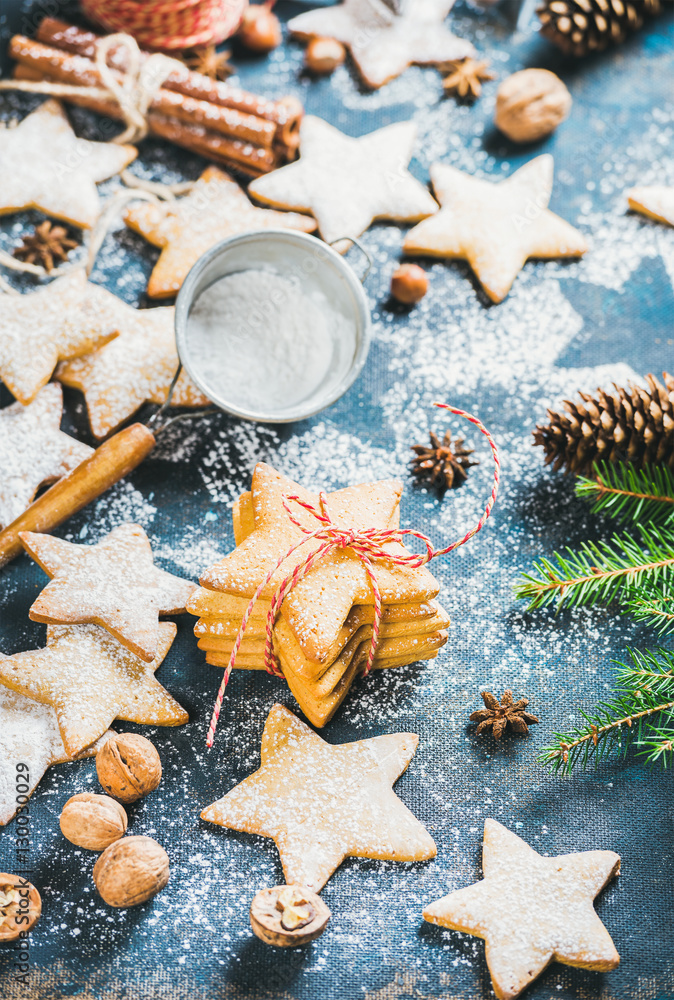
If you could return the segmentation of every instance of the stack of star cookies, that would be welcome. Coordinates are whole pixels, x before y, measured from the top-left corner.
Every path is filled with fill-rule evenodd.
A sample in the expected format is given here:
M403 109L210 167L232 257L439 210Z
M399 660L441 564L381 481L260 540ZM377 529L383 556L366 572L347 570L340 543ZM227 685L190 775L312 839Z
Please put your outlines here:
M273 650L291 690L306 717L318 728L326 724L344 699L356 675L365 668L371 641L374 616L374 594L363 563L350 548L337 548L324 555L287 595L273 628ZM210 664L226 667L251 598L279 558L320 524L309 511L287 497L295 496L319 510L320 498L260 462L254 470L251 491L241 495L233 507L235 550L205 572L186 609L200 618L194 630ZM375 668L395 667L435 657L447 638L448 616L435 600L440 586L425 567L413 568L378 559L374 564L383 607L380 636L374 661ZM391 480L351 487L326 495L331 518L341 529L398 528L401 483ZM312 539L301 546L273 575L256 602L234 664L241 669L265 669L264 654L267 618L276 587L322 542ZM407 551L396 541L384 545L392 558Z

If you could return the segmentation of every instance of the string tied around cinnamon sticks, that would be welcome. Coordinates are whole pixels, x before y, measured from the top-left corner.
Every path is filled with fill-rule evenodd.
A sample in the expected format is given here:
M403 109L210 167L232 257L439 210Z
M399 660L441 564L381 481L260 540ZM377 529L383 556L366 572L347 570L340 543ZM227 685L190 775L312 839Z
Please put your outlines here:
M364 673L368 673L372 668L379 640L382 614L382 600L375 567L375 562L384 561L392 565L419 568L463 545L479 532L489 517L497 497L500 480L500 458L494 438L479 419L463 410L442 402L434 402L435 406L468 420L484 434L490 446L494 462L492 489L480 519L464 536L444 548L436 549L430 538L416 529L345 529L333 521L325 493L319 494L319 507L314 506L295 495L284 495L283 502L289 518L302 532L304 536L281 556L259 584L248 605L232 648L231 654L218 693L207 733L207 747L212 747L227 685L255 605L276 573L290 557L311 540L321 543L304 557L281 582L274 592L267 617L264 659L266 671L276 676L284 677L273 651L273 627L283 601L298 583L311 572L316 563L333 551L348 548L363 563L374 597L374 610L372 636ZM422 553L393 554L385 547L392 542L402 543L404 536L411 536L422 542L426 551ZM317 521L319 526L311 531L293 515L293 503L299 505Z
M95 65L102 83L103 87L89 87L52 81L0 80L0 90L17 90L27 92L47 94L57 97L88 97L97 100L112 100L119 108L126 127L123 132L114 137L111 141L118 144L138 142L145 138L149 129L147 117L151 103L168 77L178 68L182 69L183 65L179 61L160 53L153 53L145 58L133 36L120 32L97 39L95 50ZM125 51L125 68L122 74L114 72L108 65L108 56L112 49Z

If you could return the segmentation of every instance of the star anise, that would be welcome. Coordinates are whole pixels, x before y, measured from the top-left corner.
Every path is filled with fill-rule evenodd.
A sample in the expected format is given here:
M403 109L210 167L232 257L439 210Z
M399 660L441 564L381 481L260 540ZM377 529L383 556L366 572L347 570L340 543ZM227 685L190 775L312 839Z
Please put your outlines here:
M209 45L204 47L191 50L181 56L182 61L191 69L202 75L206 76L213 80L223 81L235 72L234 67L228 61L231 54L229 51L217 51L215 45Z
M13 256L28 263L42 265L47 272L51 272L57 264L67 260L68 252L78 246L78 242L70 238L68 230L60 225L53 225L50 221L46 220L35 228L33 234L22 237L22 243L13 249Z
M459 61L448 62L442 69L450 74L443 79L443 86L447 94L453 94L461 98L472 97L479 97L482 90L482 81L495 79L494 74L489 71L489 65L487 61L479 61L469 58Z
M470 714L470 721L478 723L476 733L478 734L487 729L491 728L494 739L499 740L509 724L514 731L520 735L526 736L529 732L528 725L540 722L537 717L525 711L528 702L528 698L522 698L515 702L511 690L505 690L500 703L496 697L490 692L480 692L486 707Z
M469 460L468 456L473 453L473 449L465 449L463 438L458 438L452 445L451 440L451 433L449 429L441 442L434 432L430 432L430 446L417 444L410 446L417 456L412 461L412 471L415 476L429 478L433 484L443 489L459 487L466 480L468 468L480 464Z

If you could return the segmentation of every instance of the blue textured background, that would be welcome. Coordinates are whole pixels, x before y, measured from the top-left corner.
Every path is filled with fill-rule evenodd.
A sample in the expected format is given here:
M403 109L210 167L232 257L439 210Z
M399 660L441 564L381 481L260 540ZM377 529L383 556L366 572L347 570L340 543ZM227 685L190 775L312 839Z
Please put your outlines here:
M580 264L528 264L506 303L490 308L463 264L433 264L429 297L412 314L387 304L388 281L402 239L396 226L374 226L364 239L376 262L367 286L376 325L369 363L355 386L330 411L302 424L276 429L242 424L223 415L172 431L158 452L111 494L64 525L61 535L91 541L129 515L147 525L160 565L189 576L233 545L228 503L247 486L255 460L264 459L307 483L335 487L391 473L404 477L403 518L444 543L472 522L488 490L491 472L485 447L467 432L482 461L462 490L443 499L413 484L405 470L409 444L446 423L429 411L438 395L477 413L489 424L504 450L504 487L495 515L481 537L435 569L452 622L449 643L433 663L384 672L355 685L348 702L322 734L332 743L406 729L421 734L420 750L396 789L438 842L438 859L427 864L401 865L355 860L344 863L323 891L334 917L325 935L305 950L268 949L249 933L247 909L255 889L278 882L282 874L272 842L205 827L198 811L255 768L264 718L275 699L294 707L289 692L272 678L244 673L233 677L214 752L205 753L204 734L220 674L203 662L186 615L158 677L189 711L192 722L180 730L147 730L162 755L165 776L159 791L130 809L130 832L152 834L165 845L171 858L172 880L156 900L130 911L113 911L102 905L91 885L94 856L71 849L59 834L57 816L69 795L96 786L93 762L62 766L49 771L31 801L33 879L43 894L44 915L31 937L29 987L16 983L12 949L0 949L0 997L111 1000L165 996L203 1000L476 1000L491 993L480 941L423 924L422 905L479 877L482 821L491 814L546 854L604 847L621 853L624 871L596 903L623 959L618 970L605 976L553 965L527 993L533 999L663 1000L674 995L672 946L674 813L672 774L646 770L633 756L563 780L539 768L535 753L578 709L606 695L613 681L612 658L624 659L628 645L654 645L654 636L607 610L527 615L512 596L512 583L535 556L612 529L574 499L572 483L543 469L541 452L531 448L530 431L549 406L576 391L673 366L674 231L627 215L620 191L640 180L672 183L673 21L665 16L615 52L571 63L533 34L512 34L507 7L487 15L458 3L453 23L490 55L500 76L529 64L560 72L575 96L572 117L550 139L534 148L513 148L489 125L496 83L472 109L443 99L436 72L415 69L374 96L361 92L347 68L318 83L300 76L301 49L289 45L266 62L234 55L242 85L273 95L295 90L307 106L354 136L414 115L421 127L419 154L411 167L422 180L435 157L491 175L506 174L541 150L554 152L557 176L551 207L594 238L593 250ZM24 557L0 576L0 651L9 653L42 645L45 627L28 621L28 609L45 576ZM481 686L528 695L541 722L528 741L477 739L467 721ZM156 252L122 228L108 238L92 278L144 306L143 287ZM137 167L162 178L197 176L201 161L148 140ZM20 6L4 1L2 32L27 31L36 9L53 15L60 5ZM67 391L64 427L89 441L80 395ZM7 248L35 218L26 213L4 219L0 244ZM14 825L0 830L0 870L14 869ZM96 137L96 118L77 112L72 117L79 133ZM6 118L32 101L4 95L0 107ZM301 7L280 3L284 18Z

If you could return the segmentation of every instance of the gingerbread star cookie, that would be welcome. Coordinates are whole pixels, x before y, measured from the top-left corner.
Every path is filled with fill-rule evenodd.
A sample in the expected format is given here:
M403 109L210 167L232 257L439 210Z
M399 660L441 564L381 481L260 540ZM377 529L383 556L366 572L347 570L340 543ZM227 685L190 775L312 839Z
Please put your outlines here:
M396 795L391 786L408 766L418 746L418 736L406 733L386 735L341 745L329 745L284 707L276 703L268 716L261 741L261 767L219 800L202 811L202 819L233 829L275 839L280 854L286 883L300 884L318 892L347 856L407 861L428 860L436 855L436 845L427 831Z
M121 334L101 349L61 364L55 374L61 382L84 393L92 432L97 437L104 437L135 412L146 402L163 404L179 363L175 342L173 306L136 310L100 286L91 286L96 290L87 297L80 320L82 331L92 334L112 326ZM181 372L172 397L172 405L193 407L206 406L210 401L197 388L185 372Z
M0 684L42 703L54 707L63 744L68 755L74 756L98 739L116 718L141 724L175 726L189 721L187 713L156 680L154 674L168 652L177 631L175 623L163 622L159 625L158 655L150 665L139 659L102 628L95 625L48 626L47 645L42 649L16 653L10 656L0 655Z
M110 730L98 740L75 757L70 756L66 751L61 738L54 709L0 685L0 827L12 819L21 803L17 803L17 779L22 778L28 786L27 796L31 795L48 768L53 765L93 756L112 734Z
M628 204L631 209L657 221L674 226L674 187L657 186L637 187L627 191Z
M435 65L472 56L475 51L471 44L453 35L443 22L454 0L401 0L394 10L382 0L346 0L340 4L307 11L291 19L288 25L293 36L303 39L318 37L335 38L348 47L364 82L371 88L377 88L396 77L412 64Z
M251 203L244 192L230 176L215 166L209 166L188 194L176 200L159 205L146 202L132 206L125 212L125 220L128 226L161 250L159 259L152 272L148 285L149 297L164 298L176 294L194 263L208 250L223 239L248 231L271 228L289 228L311 233L316 227L314 220L294 213L281 213L259 208Z
M434 191L441 205L441 212L422 222L408 233L404 242L404 250L407 254L466 259L491 300L498 303L506 297L518 273L528 258L557 258L581 256L588 248L580 231L547 209L552 189L553 159L549 154L544 154L527 163L504 181L494 183L473 177L453 167L441 164L432 165L430 171Z
M31 532L20 532L21 541L28 553L52 579L29 609L31 620L54 624L96 624L105 628L121 643L143 660L151 662L157 657L159 636L159 614L181 614L196 585L156 567L148 537L141 525L126 523L114 529L98 543L90 546L78 545L50 535Z
M346 236L359 236L377 219L405 222L417 221L437 212L437 204L426 189L407 169L414 147L417 127L411 122L399 122L357 138L346 135L318 117L305 116L300 127L300 159L253 181L249 187L249 193L265 204L312 213L318 224L320 235L329 243Z
M486 958L496 996L501 1000L517 997L552 960L588 970L607 971L619 965L619 956L611 938L592 906L594 898L620 869L620 856L611 851L599 850L552 857L541 856L520 838L492 819L486 819L484 830L483 857L483 881L451 893L428 907L423 914L426 921L483 938L486 943Z
M318 509L319 497L283 476L264 463L258 463L253 473L252 490L254 528L235 550L203 574L201 584L208 588L250 598L280 557L304 537L303 531L290 520L283 499L293 494ZM324 663L353 604L372 604L375 598L364 564L349 548L334 550L319 561L285 598L282 611L303 649L312 658ZM402 484L395 479L349 487L326 495L332 519L338 526L356 529L387 528L396 523ZM376 564L377 579L383 603L411 603L435 597L440 587L427 569L399 566L379 560ZM269 600L276 588L308 554L320 547L321 541L313 540L301 546L276 572L260 596ZM309 532L319 523L296 503L290 505L293 516ZM407 551L399 542L390 542L385 547L393 556Z
M100 214L100 201L96 184L120 172L137 156L137 150L134 146L90 141L76 136L60 103L50 98L14 127L0 130L0 214L31 208L41 210L47 214L83 228L91 228Z
M41 485L57 480L71 471L91 454L93 449L60 431L62 412L62 390L58 384L50 384L42 388L32 403L26 406L16 402L0 410L0 529L8 525L28 507Z
M95 328L82 325L81 310L89 297L96 294L97 286L87 282L83 270L78 269L34 292L21 295L3 295L0 304L0 377L15 397L25 404L34 399L40 388L48 382L59 360L76 357L94 349L107 342L117 334L113 324L100 323Z

